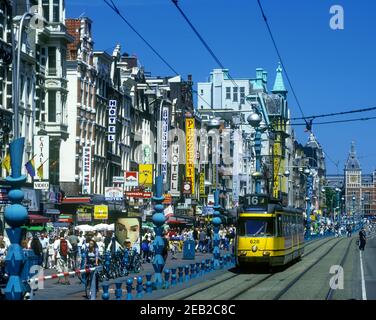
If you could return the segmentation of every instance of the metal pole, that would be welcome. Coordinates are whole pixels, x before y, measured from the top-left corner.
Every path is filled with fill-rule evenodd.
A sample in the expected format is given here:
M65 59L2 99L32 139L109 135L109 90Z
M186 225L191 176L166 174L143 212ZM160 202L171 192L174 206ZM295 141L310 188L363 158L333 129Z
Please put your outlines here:
M261 168L260 158L261 152L261 132L258 127L257 129L256 127L255 144L256 162L256 172L259 173ZM257 177L256 180L256 194L262 193L261 192L261 182L259 177Z

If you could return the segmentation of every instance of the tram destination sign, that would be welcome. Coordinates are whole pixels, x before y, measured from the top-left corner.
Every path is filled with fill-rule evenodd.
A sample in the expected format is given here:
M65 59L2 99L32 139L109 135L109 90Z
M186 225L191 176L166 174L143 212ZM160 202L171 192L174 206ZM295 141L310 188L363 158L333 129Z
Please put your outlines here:
M248 194L250 195L245 195L243 198L243 203L242 203L244 211L245 210L259 209L263 209L267 210L268 206L268 196L266 195L252 194Z

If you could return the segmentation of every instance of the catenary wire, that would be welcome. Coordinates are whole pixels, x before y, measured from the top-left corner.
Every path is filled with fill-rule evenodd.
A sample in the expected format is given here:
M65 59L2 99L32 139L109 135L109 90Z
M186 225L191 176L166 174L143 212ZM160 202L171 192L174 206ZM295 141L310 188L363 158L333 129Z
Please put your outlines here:
M308 116L304 118L300 117L291 118L291 120L297 120L312 119L325 117L329 117L333 116L349 114L356 113L366 112L376 110L376 107L372 107L368 108L358 109L341 112L332 113L316 115Z

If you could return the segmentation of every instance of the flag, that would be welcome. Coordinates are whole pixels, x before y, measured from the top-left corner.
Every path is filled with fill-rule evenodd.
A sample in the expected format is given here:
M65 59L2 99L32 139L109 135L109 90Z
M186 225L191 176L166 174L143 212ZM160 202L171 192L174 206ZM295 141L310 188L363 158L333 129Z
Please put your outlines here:
M11 161L9 151L6 155L6 156L2 162L2 169L3 167L6 171L8 175L9 174L11 169Z
M35 154L34 157L25 164L26 169L30 176L33 177L35 176L35 164L34 160Z
M43 163L38 167L37 172L37 174L42 181L43 179L43 167L44 163Z

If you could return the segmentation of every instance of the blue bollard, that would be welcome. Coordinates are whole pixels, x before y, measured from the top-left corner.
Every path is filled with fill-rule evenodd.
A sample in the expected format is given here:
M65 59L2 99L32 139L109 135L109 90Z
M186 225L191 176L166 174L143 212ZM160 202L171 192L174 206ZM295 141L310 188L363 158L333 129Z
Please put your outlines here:
M115 283L116 288L115 292L116 300L121 300L122 296L122 282L119 281Z
M152 293L152 283L151 281L152 275L148 273L147 275L146 273L146 293Z
M184 279L183 278L183 272L184 268L183 266L179 266L178 269L178 273L179 277L178 281L179 283L183 283Z
M201 275L200 268L201 263L197 262L196 265L196 277L200 276Z
M170 271L169 269L165 269L164 271L165 275L165 284L164 288L167 289L169 288L169 281Z
M206 268L206 261L204 260L202 260L201 265L201 274L200 272L201 276L205 274Z
M190 280L190 276L189 272L190 270L189 265L185 265L185 282L188 282Z
M226 267L227 267L227 255L226 253L223 257L223 266Z
M195 264L191 264L190 267L191 265L191 271L190 269L191 273L191 277L189 278L194 279L196 277L195 272Z
M103 284L102 287L103 291L102 296L102 300L109 300L110 296L109 291L109 284Z
M213 257L210 261L211 266L211 270L213 270L213 272L215 268L214 267L214 259Z
M220 265L220 269L223 269L224 266L223 259L221 256L219 260Z
M171 286L175 286L177 283L177 274L176 276L177 269L175 268L171 268Z
M128 278L126 282L127 289L127 293L126 300L132 300L132 290L133 280L132 278Z
M142 276L139 276L137 279L137 293L136 297L138 298L142 298L143 296L143 290L144 292L143 284L143 280Z
M209 273L211 271L210 268L210 259L206 259L206 273Z

